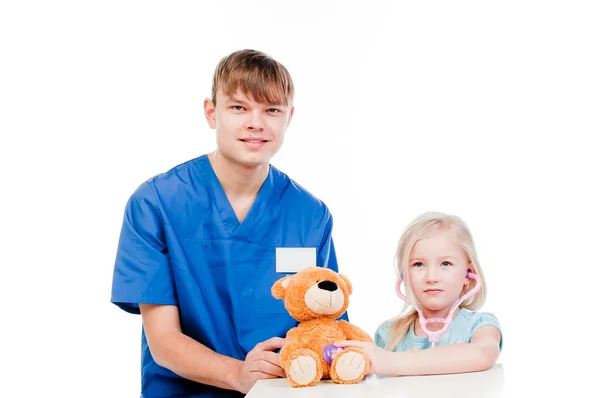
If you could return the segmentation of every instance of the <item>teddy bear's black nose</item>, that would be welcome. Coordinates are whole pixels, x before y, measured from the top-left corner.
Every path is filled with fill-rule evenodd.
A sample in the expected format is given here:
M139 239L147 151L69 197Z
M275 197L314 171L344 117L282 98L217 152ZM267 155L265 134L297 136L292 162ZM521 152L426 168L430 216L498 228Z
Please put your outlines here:
M326 280L318 283L318 287L323 290L326 290L332 292L337 290L338 288L337 284L331 281L327 280Z

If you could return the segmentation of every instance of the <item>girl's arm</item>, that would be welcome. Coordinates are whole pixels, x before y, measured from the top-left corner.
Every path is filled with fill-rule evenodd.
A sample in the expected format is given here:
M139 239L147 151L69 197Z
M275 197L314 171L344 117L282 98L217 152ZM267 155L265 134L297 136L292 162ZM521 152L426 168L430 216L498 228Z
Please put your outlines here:
M472 338L470 343L462 344L451 344L424 350L413 350L405 352L390 352L390 356L382 368L387 375L416 375L462 373L487 370L494 365L499 355L500 334L497 328L493 326L483 326L476 331Z
M499 331L496 327L490 325L480 327L472 337L471 342L466 344L451 344L424 350L412 350L404 352L391 352L378 347L373 344L358 342L340 342L335 345L342 347L348 347L352 346L363 348L368 354L371 360L370 373L389 376L427 375L471 372L487 370L494 365L498 358L500 352L499 347L501 336Z

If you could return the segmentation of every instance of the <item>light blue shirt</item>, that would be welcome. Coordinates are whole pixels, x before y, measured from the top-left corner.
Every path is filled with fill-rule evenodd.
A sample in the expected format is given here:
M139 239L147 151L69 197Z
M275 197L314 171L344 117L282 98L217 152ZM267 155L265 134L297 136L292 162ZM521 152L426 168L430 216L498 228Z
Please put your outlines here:
M493 314L486 312L472 312L462 308L451 323L449 328L440 338L437 346L453 344L469 343L476 330L483 326L490 325L495 327L502 333L498 320ZM431 344L427 337L416 336L414 332L414 323L410 327L404 339L394 347L392 351L405 351L413 348L424 349L431 348ZM378 328L375 334L375 343L383 349L389 340L395 321L389 320L381 324ZM502 350L502 339L501 337L500 350Z

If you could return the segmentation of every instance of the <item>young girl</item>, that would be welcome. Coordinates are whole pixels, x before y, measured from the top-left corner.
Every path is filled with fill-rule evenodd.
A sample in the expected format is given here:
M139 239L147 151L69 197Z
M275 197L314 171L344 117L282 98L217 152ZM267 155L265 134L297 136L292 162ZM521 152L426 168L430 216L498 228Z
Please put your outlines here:
M434 348L421 325L419 314L415 308L390 321L384 322L376 331L375 344L352 341L336 342L337 347L359 347L367 351L371 360L369 373L391 376L458 373L486 370L495 364L502 348L501 330L497 318L490 313L476 312L484 303L486 294L486 285L471 233L465 223L458 217L435 212L423 214L413 221L404 232L399 242L396 255L397 269L403 281L408 299L421 310L423 319L447 318L454 304L477 285L476 278L480 281L479 290L460 304L451 316L449 328L442 334ZM432 322L424 326L431 332L440 331L445 324Z

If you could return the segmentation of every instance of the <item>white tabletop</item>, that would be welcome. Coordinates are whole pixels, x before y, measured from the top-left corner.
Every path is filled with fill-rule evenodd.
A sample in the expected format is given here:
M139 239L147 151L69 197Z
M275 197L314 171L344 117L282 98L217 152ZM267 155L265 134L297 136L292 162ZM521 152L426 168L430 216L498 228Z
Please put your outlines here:
M389 397L401 398L424 397L462 398L473 397L481 398L488 397L501 397L504 380L504 370L501 364L497 364L487 371L461 374L427 376L395 377L367 376L361 383L350 385L337 385L329 380L323 380L313 387L297 388L291 387L287 379L259 380L246 396L248 398L271 398L290 397L331 398L340 397L349 398L366 396L370 398Z

